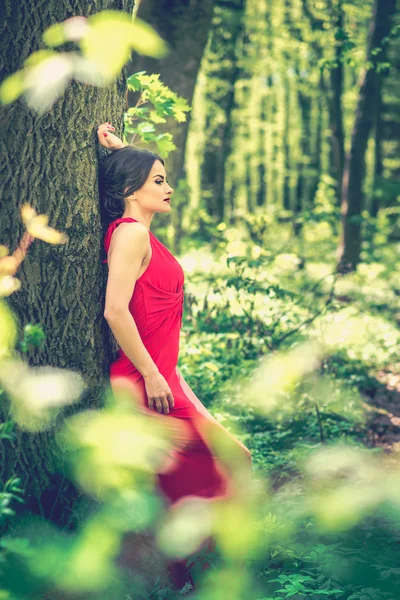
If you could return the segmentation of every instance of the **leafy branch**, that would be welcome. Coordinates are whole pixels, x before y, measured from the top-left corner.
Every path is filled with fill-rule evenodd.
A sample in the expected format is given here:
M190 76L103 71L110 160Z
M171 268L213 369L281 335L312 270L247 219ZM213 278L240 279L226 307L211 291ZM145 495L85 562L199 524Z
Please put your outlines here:
M191 109L185 99L179 96L160 81L159 74L146 75L146 70L132 74L127 80L128 90L134 92L139 92L139 97L135 105L129 108L124 117L125 129L125 136L130 135L129 144L139 140L145 143L155 142L159 152L163 157L176 148L171 133L158 133L156 129L157 125L166 123L167 117L173 117L178 123L186 121L186 113Z

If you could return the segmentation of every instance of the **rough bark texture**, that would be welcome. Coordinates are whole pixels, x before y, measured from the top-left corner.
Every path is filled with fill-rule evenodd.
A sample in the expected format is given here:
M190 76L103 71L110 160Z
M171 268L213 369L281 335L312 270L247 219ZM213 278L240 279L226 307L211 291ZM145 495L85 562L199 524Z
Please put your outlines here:
M342 199L342 233L339 252L339 260L338 271L343 272L355 270L359 261L361 246L361 214L363 207L363 193L362 188L365 175L365 155L375 113L374 106L377 100L376 88L379 80L376 66L382 59L382 54L377 49L381 48L382 44L389 33L391 18L395 11L395 0L375 0L374 5L367 50L367 63L372 67L366 69L362 74L360 82L358 102L352 136L350 151L346 159L343 176Z
M128 67L130 73L146 70L148 74L155 73L160 73L162 82L168 86L179 95L184 97L191 104L201 60L206 45L213 12L214 0L141 0L138 10L137 15L151 25L170 46L170 51L166 57L161 60L157 60L144 56L135 55ZM167 166L168 177L174 188L183 174L185 150L189 120L185 123L177 123L170 119L164 129L172 134L177 149L169 155Z
M41 323L46 333L45 348L32 356L30 362L35 365L50 365L72 369L82 374L90 390L82 405L96 406L100 401L100 387L104 384L108 368L107 334L103 318L104 274L101 259L102 236L97 185L98 163L96 129L101 122L108 121L122 125L124 106L125 81L123 77L105 89L74 83L69 85L63 97L45 114L40 116L29 109L23 99L1 109L2 135L0 141L0 164L2 170L0 188L0 242L14 249L23 231L19 212L22 204L29 202L38 212L48 214L51 225L68 234L69 242L64 246L54 246L35 240L19 273L22 283L22 289L9 298L21 326L27 323ZM0 32L0 54L4 62L1 68L2 79L20 68L30 54L43 46L41 36L49 25L75 15L87 16L105 9L123 10L132 13L134 0L72 0L65 2L50 0L36 4L28 0L5 0ZM0 475L3 480L13 473L21 477L32 509L46 516L56 516L59 523L71 520L72 495L68 494L64 478L54 474L54 457L50 450L54 434L50 432L34 435L18 432L16 442L1 441Z

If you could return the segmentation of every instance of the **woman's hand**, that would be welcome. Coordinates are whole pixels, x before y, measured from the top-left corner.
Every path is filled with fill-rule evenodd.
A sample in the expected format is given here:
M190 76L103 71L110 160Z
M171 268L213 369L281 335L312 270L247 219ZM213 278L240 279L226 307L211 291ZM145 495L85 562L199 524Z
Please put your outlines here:
M97 133L98 139L100 144L105 147L112 150L116 150L125 147L125 144L114 134L115 128L109 123L102 123L98 128Z
M164 377L158 372L147 377L144 377L145 387L148 399L148 405L151 410L157 410L158 413L168 414L174 406L174 399L170 389Z

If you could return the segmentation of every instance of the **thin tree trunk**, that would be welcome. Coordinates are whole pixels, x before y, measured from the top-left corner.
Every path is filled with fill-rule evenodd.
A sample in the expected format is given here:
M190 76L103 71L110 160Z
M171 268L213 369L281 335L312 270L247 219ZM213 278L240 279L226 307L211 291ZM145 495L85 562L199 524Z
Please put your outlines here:
M291 209L290 187L290 145L289 141L290 129L289 125L290 119L290 87L287 75L284 75L284 85L283 89L284 99L284 119L282 137L283 135L283 149L282 147L283 155L283 193L282 191L283 199L283 207L286 211Z
M260 129L259 134L259 146L257 159L258 163L258 186L256 198L257 207L266 205L267 195L266 183L267 175L266 144L267 144L266 133L268 110L269 97L267 91L263 89L261 94L259 124Z
M216 13L208 55L210 71L209 76L212 87L206 90L206 103L211 101L213 118L207 121L206 137L208 141L204 149L204 164L202 172L202 188L208 192L207 211L219 220L224 220L225 213L226 162L231 153L234 129L232 122L232 113L236 106L235 89L236 82L240 75L240 70L238 64L238 55L241 51L243 40L243 24L244 2L240 1L236 4L230 4L228 8L218 9ZM220 112L217 128L213 123L216 110Z
M355 270L359 261L361 248L361 214L363 207L363 194L362 190L365 174L365 155L375 113L375 106L377 99L376 91L379 79L376 67L381 60L381 47L389 33L391 18L395 10L395 0L375 0L374 4L367 50L366 64L372 66L363 71L360 82L358 102L352 136L350 151L347 157L343 176L342 199L342 235L340 241L338 271L343 272Z
M383 161L382 150L383 132L382 109L382 76L379 76L376 92L377 96L376 101L376 107L374 129L374 168L372 192L372 197L370 209L370 213L372 217L377 217L379 211L381 198L380 184L383 173Z
M315 197L317 192L321 174L322 141L323 119L323 103L322 99L323 93L323 75L321 72L319 86L319 92L316 101L317 106L315 120L316 118L315 134L312 155L312 160L310 166L311 170L310 181L310 192L309 196L310 202L310 209L315 203Z
M330 69L330 85L329 106L330 126L332 138L331 138L333 161L333 174L336 181L336 192L338 207L341 203L341 194L343 173L345 157L345 140L343 120L343 108L342 104L344 80L343 51L343 44L342 37L338 36L335 47L335 66ZM336 19L334 24L336 31L340 33L344 25L344 18L342 5L342 1L338 0Z
M309 195L310 187L307 172L309 164L311 160L311 97L299 89L298 92L298 102L300 111L301 121L300 126L301 130L300 149L301 156L298 162L298 177L296 193L296 212L299 213L305 208L309 207L310 201Z
M28 201L38 212L48 214L51 225L68 234L70 242L65 246L52 246L36 240L19 272L23 287L9 298L21 326L29 323L42 324L46 335L45 348L32 356L30 364L63 367L80 372L90 388L84 406L99 406L108 371L107 333L103 315L104 275L101 261L102 236L97 185L97 125L108 120L122 130L126 80L122 77L105 89L73 83L47 113L40 116L29 109L23 99L1 109L2 139L0 147L0 162L3 171L0 186L0 242L14 249L22 233L20 207ZM26 492L27 507L38 513L64 523L72 521L71 508L76 498L62 476L55 474L56 460L51 451L54 440L53 430L38 434L27 434L18 430L15 442L1 441L0 476L4 482L12 474L18 475ZM1 72L4 77L20 68L27 56L42 46L41 37L45 29L54 23L76 15L89 15L104 9L119 9L132 13L133 0L72 0L68 3L60 3L54 0L36 4L28 0L6 0L0 31L0 54L5 61Z
M245 182L246 194L247 210L251 215L254 210L254 206L252 186L252 177L251 151L248 150L245 155ZM247 148L249 147L249 143L250 137L249 132L247 137L246 144Z

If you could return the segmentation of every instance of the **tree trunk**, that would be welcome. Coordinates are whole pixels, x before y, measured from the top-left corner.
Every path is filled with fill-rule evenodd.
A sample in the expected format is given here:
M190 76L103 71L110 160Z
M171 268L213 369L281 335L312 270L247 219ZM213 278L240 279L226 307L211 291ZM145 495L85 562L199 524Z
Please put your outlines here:
M208 214L215 216L219 221L224 219L225 211L226 162L231 153L233 134L232 113L236 105L235 94L235 86L240 73L238 65L238 55L241 51L243 40L243 22L244 2L239 2L228 7L216 9L208 53L207 70L206 78L210 83L205 92L206 109L208 113L205 134L206 144L204 148L204 162L202 171L201 186L206 193Z
M290 86L288 76L284 74L284 84L283 88L284 102L284 119L282 136L283 136L282 146L283 158L283 208L286 210L291 210L290 177L290 143L289 139L290 133Z
M267 164L266 153L267 139L266 132L268 113L269 95L267 94L267 90L263 89L261 93L260 105L259 144L258 154L257 158L258 162L258 185L256 199L257 206L265 206L267 199L267 190L266 186L267 174Z
M322 99L323 93L323 74L321 73L320 77L318 94L315 100L316 106L316 113L315 117L316 121L314 142L312 152L312 158L310 166L310 191L309 195L310 201L310 208L314 207L316 192L317 194L322 168L322 163L321 159L322 155L322 142L323 120L323 103Z
M308 209L310 205L310 192L309 165L311 161L311 96L300 89L306 87L306 82L299 81L297 85L301 86L298 90L298 102L301 121L300 125L301 131L300 136L300 150L301 156L298 162L298 175L296 193L296 204L295 208L297 213L301 213L303 209ZM300 80L300 73L298 77Z
M145 70L148 74L155 73L160 73L162 82L168 86L179 95L184 97L191 105L200 64L207 41L213 13L214 0L194 0L190 2L186 0L140 0L137 16L149 23L170 46L170 51L164 59L157 60L147 56L135 55L129 64L128 69L130 73ZM182 123L177 123L171 119L164 126L160 126L160 131L168 131L173 135L176 148L168 157L167 168L168 176L173 187L177 186L180 178L184 177L184 164L185 150L189 121Z
M121 77L116 82L103 89L76 83L69 85L65 93L48 112L40 116L29 109L23 99L1 109L2 135L0 162L4 168L0 186L1 205L0 242L14 249L22 233L20 207L28 201L38 212L48 214L51 225L68 234L70 240L66 246L54 246L35 240L19 272L22 283L21 290L11 296L10 301L21 326L30 323L42 324L46 335L45 348L32 356L31 364L64 367L81 372L90 390L81 405L98 407L108 371L107 329L103 317L104 276L101 251L103 233L100 219L97 183L97 142L96 131L98 124L109 120L122 129L125 95L125 78ZM55 460L50 450L54 439L53 431L32 435L17 431L16 442L1 441L0 477L4 482L12 473L20 476L28 498L27 506L45 517L51 516L60 523L71 521L71 508L74 498L63 478L55 473ZM52 24L76 15L88 16L103 9L133 10L133 0L72 0L68 3L60 3L54 0L36 4L26 0L7 0L0 29L0 49L4 62L2 73L4 77L18 70L29 55L42 46L41 37L45 29Z
M365 173L365 155L375 113L374 106L377 99L376 89L379 79L377 65L382 59L381 47L389 33L391 18L395 10L395 0L375 0L374 4L367 50L366 64L371 66L363 71L360 82L358 102L352 135L350 151L346 159L343 176L342 199L342 233L339 250L339 260L338 269L340 273L355 270L359 261L361 248L361 214L363 206L363 196L362 189Z
M344 25L344 20L342 4L341 0L338 0L337 13L334 25L337 33L337 38L335 48L335 66L330 69L330 92L328 98L329 115L331 134L331 143L333 163L332 175L336 181L336 192L338 207L341 204L342 182L345 157L345 139L343 121L343 108L342 104L344 80L343 53L343 41L341 33Z
M377 96L376 101L376 107L374 129L375 146L374 149L374 168L372 192L372 199L370 209L370 213L372 217L377 217L379 211L381 197L380 199L381 192L380 188L383 171L382 145L383 137L382 106L382 77L379 75L376 92Z

